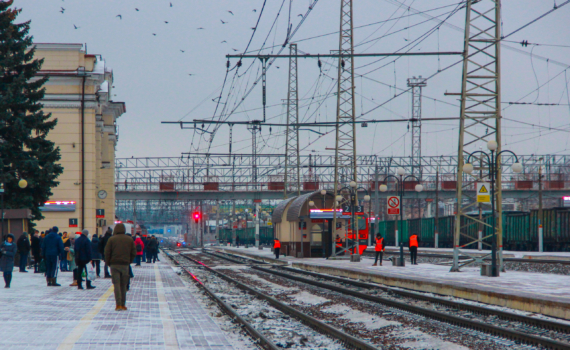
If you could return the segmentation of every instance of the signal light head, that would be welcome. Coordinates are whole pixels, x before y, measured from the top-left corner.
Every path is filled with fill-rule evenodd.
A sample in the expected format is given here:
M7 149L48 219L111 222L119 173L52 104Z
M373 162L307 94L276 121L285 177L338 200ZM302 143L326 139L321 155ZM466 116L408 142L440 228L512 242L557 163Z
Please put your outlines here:
M198 223L201 217L201 213L199 212L194 212L193 215L194 220L197 224Z

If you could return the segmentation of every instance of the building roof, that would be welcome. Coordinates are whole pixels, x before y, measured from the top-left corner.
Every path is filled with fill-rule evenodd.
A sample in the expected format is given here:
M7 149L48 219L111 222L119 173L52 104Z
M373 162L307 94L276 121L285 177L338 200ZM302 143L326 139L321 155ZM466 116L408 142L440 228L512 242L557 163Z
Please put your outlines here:
M303 206L308 199L312 196L318 193L320 193L320 191L321 190L309 193L296 197L292 204L291 204L287 213L287 221L293 222L297 222L300 221L299 218Z
M294 197L284 200L277 205L273 211L272 216L272 220L273 224L280 223L282 222L282 217L287 206L290 202L296 198L297 197Z

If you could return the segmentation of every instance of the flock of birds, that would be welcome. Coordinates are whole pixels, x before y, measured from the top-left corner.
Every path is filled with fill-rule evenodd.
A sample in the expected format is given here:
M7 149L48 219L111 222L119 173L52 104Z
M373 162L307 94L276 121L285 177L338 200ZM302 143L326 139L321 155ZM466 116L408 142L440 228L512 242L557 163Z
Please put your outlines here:
M222 20L224 19L219 19L223 26L224 25L230 22L227 21ZM122 14L117 14L119 15L114 16L120 20L124 19L123 18ZM61 7L60 13L65 14L66 9L63 7ZM73 24L74 29L76 30L82 28L78 26L76 26L78 25ZM226 11L234 17L234 13L230 10ZM206 28L202 27L198 27L197 30L206 30ZM219 43L223 44L227 44L227 40L224 40ZM134 8L135 12L140 12L140 8ZM169 2L169 7L173 7L173 2ZM231 49L235 52L237 52L240 50L233 48ZM185 50L180 49L180 53L185 53ZM258 9L253 9L252 12L256 13ZM258 28L256 27L251 27L252 30L256 30ZM302 17L305 15L301 14L298 14L298 17ZM158 35L156 33L152 33L153 37ZM165 24L169 24L169 21L164 21ZM196 74L189 74L189 76L193 76ZM61 0L64 1L66 0Z

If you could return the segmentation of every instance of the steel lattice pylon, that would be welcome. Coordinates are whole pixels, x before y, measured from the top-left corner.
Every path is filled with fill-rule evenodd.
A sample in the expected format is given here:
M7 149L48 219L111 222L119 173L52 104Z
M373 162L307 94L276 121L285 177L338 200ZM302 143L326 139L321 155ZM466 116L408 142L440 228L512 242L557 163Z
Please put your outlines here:
M339 53L340 55L338 67L337 110L336 142L335 153L335 194L336 196L339 184L346 184L351 181L357 181L356 158L355 130L354 91L354 67L353 44L353 24L352 20L353 12L352 0L341 0L341 11L340 30Z
M287 119L286 142L285 164L284 187L284 198L288 198L288 192L299 196L301 191L300 182L300 171L299 167L300 163L299 154L299 133L298 126L294 126L298 123L298 83L297 76L298 72L297 65L297 57L290 57L289 62L288 95L287 102ZM297 44L290 44L290 55L297 55Z
M411 152L413 168L412 169L412 174L418 176L421 180L421 130L422 122L421 124L422 104L422 87L427 86L427 79L423 78L420 75L418 78L414 77L408 79L408 87L412 87L412 145Z
M500 104L501 99L500 76L500 0L490 0L478 1L468 0L466 6L466 19L464 45L464 53L461 98L460 125L457 182L457 210L454 237L454 256L451 271L457 271L466 264L459 264L460 237L468 237L470 241L462 246L480 242L489 237L476 238L470 237L464 232L467 227L462 227L462 218L467 216L467 212L476 208L477 202L463 191L474 188L475 182L480 181L488 174L489 165L486 157L476 157L470 162L481 166L471 175L464 173L463 168L467 156L481 145L481 141L495 140L498 145L497 153L501 151L500 122L501 115ZM498 168L495 194L497 222L496 227L498 253L500 270L503 270L502 251L502 213L501 168L499 163ZM486 226L490 225L480 222Z

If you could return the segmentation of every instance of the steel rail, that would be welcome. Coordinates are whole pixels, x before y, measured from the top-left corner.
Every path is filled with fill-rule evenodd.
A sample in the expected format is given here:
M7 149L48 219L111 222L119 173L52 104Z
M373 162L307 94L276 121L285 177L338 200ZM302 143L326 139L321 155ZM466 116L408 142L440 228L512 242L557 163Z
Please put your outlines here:
M193 274L189 270L182 266L180 264L174 257L163 249L163 252L189 275L190 275L199 288L203 289L206 293L225 313L229 315L232 320L241 324L254 340L263 348L269 350L278 350L279 348L275 344L260 333L248 322L236 313L234 309L222 300L213 292L208 288Z
M213 269L199 261L184 255L180 255L197 264L202 266L219 277L227 281L236 285L241 289L246 291L267 302L277 309L293 317L310 326L320 332L323 332L339 340L350 347L356 349L373 350L378 348L370 344L339 330L324 323L281 302L276 299L242 283L218 271Z
M521 332L461 317L447 314L441 312L420 307L381 297L370 295L345 288L292 275L256 266L252 266L253 269L273 274L326 289L357 297L361 299L381 304L432 318L440 321L457 325L500 336L509 339L521 341L533 345L543 346L548 349L565 350L570 350L570 343L566 343L543 337L526 334Z
M296 273L303 274L328 280L352 285L363 288L372 289L379 289L403 296L439 304L484 315L493 315L503 319L510 320L523 323L537 327L558 331L570 334L570 325L548 320L530 317L506 311L498 310L476 305L467 304L414 292L381 285L364 282L302 270L284 266L272 265L275 267ZM256 266L252 266L252 268L269 273L296 280L302 282L312 284L312 281L304 278L282 273L272 270ZM207 252L212 255L218 256L218 254Z

